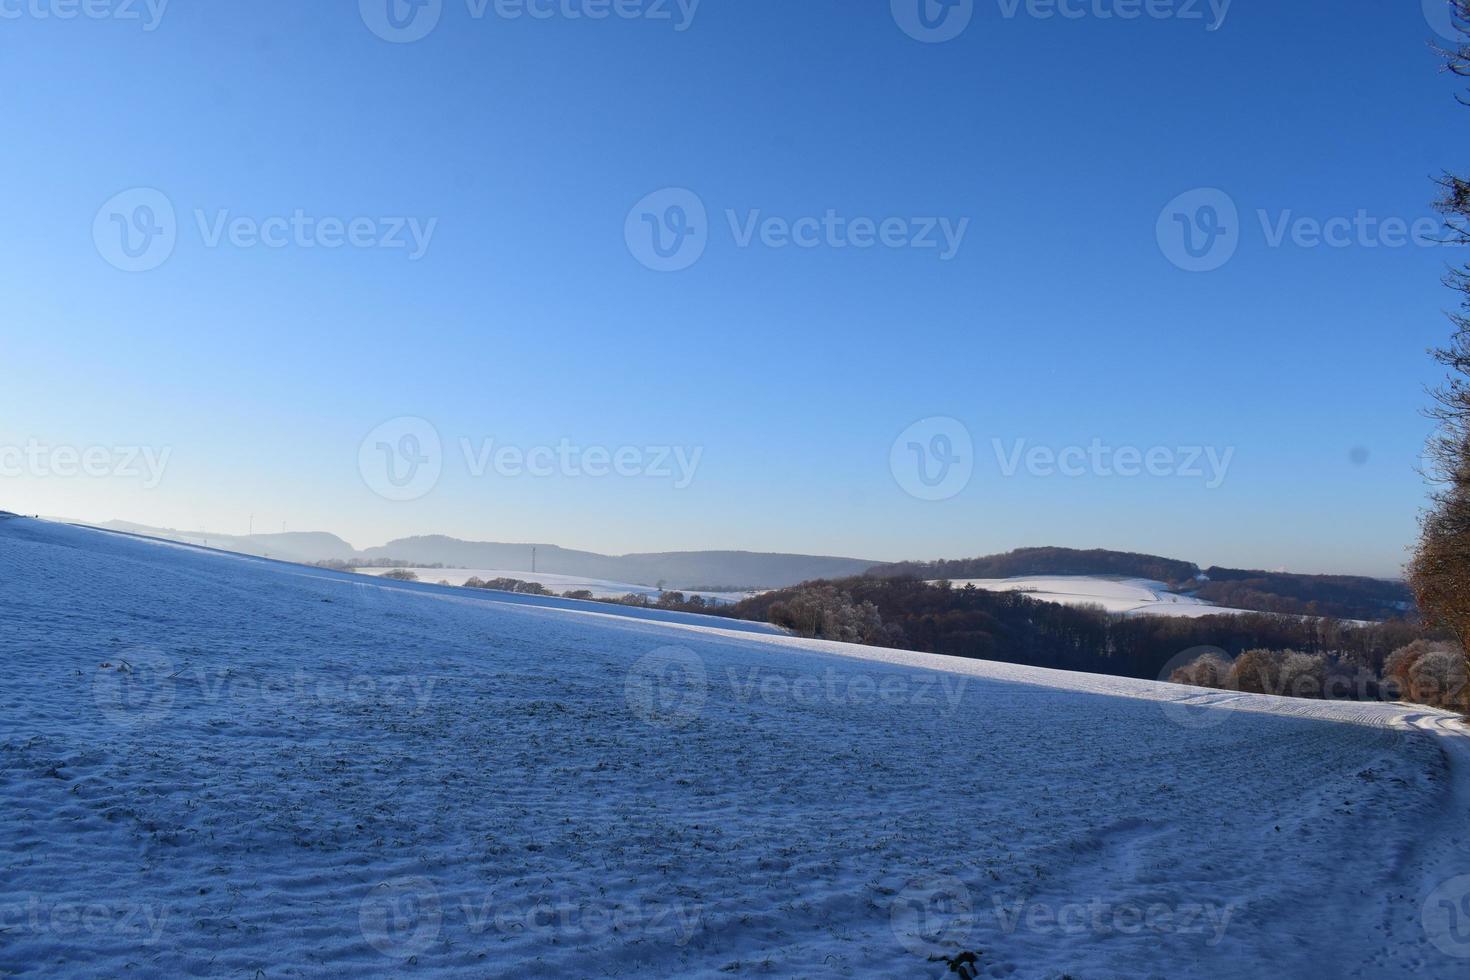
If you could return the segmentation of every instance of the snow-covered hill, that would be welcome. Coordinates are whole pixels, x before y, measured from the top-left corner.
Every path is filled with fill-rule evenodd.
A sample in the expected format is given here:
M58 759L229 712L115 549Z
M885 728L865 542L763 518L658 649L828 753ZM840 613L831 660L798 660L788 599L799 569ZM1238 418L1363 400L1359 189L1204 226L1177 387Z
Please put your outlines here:
M0 520L0 972L119 976L870 976L953 976L936 957L972 954L985 977L1465 977L1470 960L1470 766L1461 729L1441 713L1403 706L1292 701L795 639L749 624L559 600L396 583L24 519Z
M1192 617L1249 612L1245 610L1224 607L1190 596L1174 592L1164 583L1146 579L1099 576L1054 576L1024 576L999 579L958 579L951 582L952 587L961 588L970 585L988 591L1012 591L1024 593L1038 600L1073 606L1099 606L1110 612L1132 615L1152 615Z

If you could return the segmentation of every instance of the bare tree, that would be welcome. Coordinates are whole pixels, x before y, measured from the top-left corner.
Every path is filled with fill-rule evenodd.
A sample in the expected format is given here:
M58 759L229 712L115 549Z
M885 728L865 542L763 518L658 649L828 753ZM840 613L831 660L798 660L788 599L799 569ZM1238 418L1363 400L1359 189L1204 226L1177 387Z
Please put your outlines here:
M1462 263L1449 268L1444 283L1461 295L1458 309L1447 314L1454 328L1449 344L1433 352L1436 360L1448 370L1445 381L1433 391L1433 403L1427 414L1439 425L1426 450L1426 474L1435 485L1430 505L1421 522L1421 537L1409 568L1410 581L1421 609L1429 619L1453 632L1464 649L1470 638L1470 263ZM1447 172L1438 181L1440 195L1435 206L1444 218L1444 239L1451 244L1470 245L1470 179ZM1458 43L1440 48L1447 71L1458 78L1470 78L1470 0L1445 0L1461 37ZM1470 99L1461 93L1456 99L1470 107Z

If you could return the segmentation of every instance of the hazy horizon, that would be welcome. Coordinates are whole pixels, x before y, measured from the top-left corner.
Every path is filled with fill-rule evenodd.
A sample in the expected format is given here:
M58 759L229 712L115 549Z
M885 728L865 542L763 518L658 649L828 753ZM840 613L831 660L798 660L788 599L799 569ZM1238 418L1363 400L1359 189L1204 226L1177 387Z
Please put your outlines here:
M564 540L514 537L487 532L483 535L469 536L434 530L424 530L387 537L368 537L360 539L328 527L262 526L257 522L252 532L248 516L246 527L236 531L218 527L193 527L113 516L105 517L38 513L44 519L99 526L115 522L183 533L217 535L233 538L261 537L286 533L326 533L337 537L359 552L385 547L395 541L418 537L443 537L474 543L519 544L530 546L553 546L568 550L618 557L624 555L681 552L750 552L848 558L872 561L876 564L892 562L969 559L988 556L1025 548L1074 548L1078 550L1102 549L1110 551L1138 553L1191 562L1203 569L1214 566L1277 572L1356 575L1380 579L1402 580L1402 573L1381 575L1363 571L1328 572L1318 569L1206 560L1193 555L1109 545L1077 545L1053 541L1037 541L991 549L935 554L912 554L893 556L875 556L849 551L820 552L789 548L757 548L724 546L651 548L643 547L611 551Z

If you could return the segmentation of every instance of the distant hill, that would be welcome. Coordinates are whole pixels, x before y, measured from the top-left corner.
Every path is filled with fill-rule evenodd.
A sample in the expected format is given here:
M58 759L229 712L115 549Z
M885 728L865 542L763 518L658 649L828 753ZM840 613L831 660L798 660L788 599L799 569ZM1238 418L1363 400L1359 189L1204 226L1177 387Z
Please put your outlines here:
M216 548L222 550L290 561L309 562L328 560L348 561L356 557L358 553L350 544L334 534L323 532L292 532L239 536L202 531L194 532L168 528L161 528L115 520L95 526L107 529Z
M1095 549L1083 550L1055 547L1019 548L1008 553L967 559L894 563L874 569L872 574L887 576L912 576L929 579L1003 578L1042 574L1057 575L1108 575L1149 579L1176 586L1191 582L1201 573L1194 563L1152 555Z
M444 536L423 536L396 540L359 553L364 559L396 559L423 564L440 564L453 567L530 571L534 546L536 571L650 585L665 582L670 588L715 588L737 590L785 587L813 579L859 575L876 566L874 561L851 558L727 551L703 551L634 554L615 556L572 550L549 544L512 544L493 542L472 542Z
M411 565L530 572L535 548L535 571L683 590L740 591L784 588L818 579L839 579L862 575L931 579L1008 578L1032 575L1081 575L1147 579L1162 582L1175 591L1234 608L1279 613L1366 620L1387 618L1413 611L1412 597L1404 582L1355 576L1309 575L1212 567L1204 571L1192 562L1141 553L1047 547L1017 549L1007 553L966 559L891 563L841 557L735 551L698 551L609 555L563 548L557 545L467 541L439 534L396 539L382 546L358 550L338 536L324 532L296 532L242 536L152 527L124 521L110 521L100 527L253 555L307 563L329 561L366 564L399 561Z
M1020 549L1008 553L967 559L896 563L877 567L868 574L885 577L910 576L925 579L1011 578L1032 575L1071 575L1143 578L1165 583L1173 590L1227 607L1275 613L1359 620L1380 620L1414 611L1413 598L1405 582L1359 576L1319 575L1211 567L1203 571L1194 563L1152 555L1112 551L1045 547Z
M849 558L731 551L701 551L637 554L614 556L562 548L555 545L467 541L442 535L401 538L382 546L359 550L335 535L323 532L296 532L242 536L154 527L123 521L110 521L98 527L247 554L306 563L323 561L360 562L395 560L417 565L531 572L534 547L536 571L656 586L662 582L670 588L687 589L703 588L737 591L785 587L816 578L837 578L862 574L874 566L875 561Z
M1220 605L1303 615L1322 615L1361 620L1380 619L1409 612L1415 608L1412 594L1405 582L1354 576L1297 574L1212 567L1204 572L1206 579L1195 592L1197 596Z

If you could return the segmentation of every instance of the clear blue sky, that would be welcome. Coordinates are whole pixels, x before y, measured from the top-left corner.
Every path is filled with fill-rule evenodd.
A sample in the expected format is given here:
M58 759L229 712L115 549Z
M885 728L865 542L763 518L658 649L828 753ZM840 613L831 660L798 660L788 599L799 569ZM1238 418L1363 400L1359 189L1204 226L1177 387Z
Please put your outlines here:
M362 547L414 532L553 543L605 551L735 548L898 558L957 557L1038 544L1142 550L1211 563L1389 575L1399 572L1425 492L1416 467L1429 424L1418 414L1437 372L1424 351L1446 337L1445 248L1271 245L1256 216L1426 218L1437 171L1464 165L1469 116L1430 50L1431 25L1415 2L1235 3L1218 29L1181 17L1103 18L1115 0L1077 6L1086 16L1042 18L1000 0L977 0L968 29L942 44L909 37L885 0L703 0L690 20L669 0L671 19L566 17L561 0L550 18L473 17L465 0L444 0L435 29L411 44L377 37L356 2L169 3L158 21L51 17L67 0L5 0L0 36L6 150L0 156L5 385L0 386L0 445L167 448L168 466L157 487L129 474L59 476L28 463L0 478L0 508L224 531L326 529ZM460 439L509 445L696 446L703 452L689 487L658 477L473 475ZM725 212L795 218L968 218L961 248L946 262L935 249L741 246ZM210 246L194 212L260 220L299 211L311 217L438 220L421 259L403 249ZM1224 480L1003 472L991 443L1234 448ZM376 425L403 415L428 419L444 442L440 479L413 501L384 500L360 471L359 446ZM1155 231L1166 202L1194 188L1220 188L1239 209L1237 252L1220 269L1189 273L1170 261ZM973 477L945 500L918 499L894 476L889 449L909 424L934 415L959 419L974 441ZM651 271L624 237L636 201L669 187L690 189L708 210L706 251L682 272ZM157 269L128 273L109 263L93 226L110 197L137 187L158 189L176 211L176 246Z

